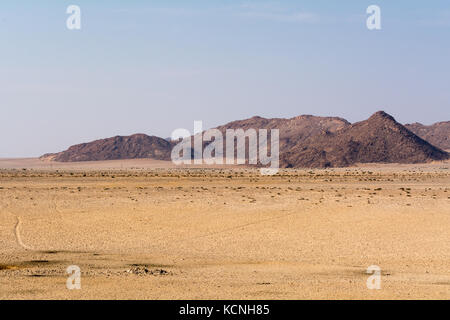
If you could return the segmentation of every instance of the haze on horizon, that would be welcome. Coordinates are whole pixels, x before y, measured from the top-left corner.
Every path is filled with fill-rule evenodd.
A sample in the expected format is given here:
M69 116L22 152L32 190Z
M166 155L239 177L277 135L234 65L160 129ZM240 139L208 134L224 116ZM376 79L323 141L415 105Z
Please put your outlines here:
M0 108L2 115L0 157L30 157L63 150L71 145L96 139L138 133L168 137L175 128L193 129L193 120L201 120L207 128L254 116L288 118L303 114L342 117L352 122L363 120L378 110L386 111L402 123L420 122L426 124L449 120L450 94L448 76L450 72L450 2L442 0L425 1L350 0L340 4L335 1L237 1L233 0L163 1L51 1L9 1L0 4L0 36L2 43L0 54ZM366 27L366 8L374 3L381 6L382 30L370 32ZM73 4L80 6L82 13L82 29L70 31L66 27L66 8Z

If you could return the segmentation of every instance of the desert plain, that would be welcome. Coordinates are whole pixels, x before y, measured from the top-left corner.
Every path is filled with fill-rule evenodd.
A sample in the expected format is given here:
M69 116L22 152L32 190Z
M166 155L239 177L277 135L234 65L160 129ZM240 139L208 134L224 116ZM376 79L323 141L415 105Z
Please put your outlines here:
M89 163L54 164L34 159L0 160L0 295L0 299L450 299L450 161L416 165L360 165L348 168L330 169L284 169L274 176L262 176L256 168L178 168L165 161L126 160ZM77 265L81 271L81 290L67 290L67 267ZM381 273L381 289L373 290L367 288L367 268L373 265L379 266Z

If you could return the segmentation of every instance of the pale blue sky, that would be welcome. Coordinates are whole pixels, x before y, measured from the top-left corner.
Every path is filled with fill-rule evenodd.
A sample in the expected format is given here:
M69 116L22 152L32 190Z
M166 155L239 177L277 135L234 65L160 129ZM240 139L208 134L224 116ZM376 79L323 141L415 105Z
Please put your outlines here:
M390 113L403 123L418 121L428 124L450 119L450 2L446 0L420 1L333 0L287 1L188 1L116 1L74 0L68 1L2 0L0 6L0 108L3 119L0 129L0 157L38 156L44 153L60 151L73 144L116 135L127 135L138 132L166 137L176 128L193 129L193 120L203 120L205 128L256 115L267 117L291 117L302 114L342 116L350 121L362 121L380 108ZM66 29L66 7L71 4L80 5L82 12L82 28L79 32ZM380 5L382 12L382 31L369 31L366 27L366 8L372 4Z

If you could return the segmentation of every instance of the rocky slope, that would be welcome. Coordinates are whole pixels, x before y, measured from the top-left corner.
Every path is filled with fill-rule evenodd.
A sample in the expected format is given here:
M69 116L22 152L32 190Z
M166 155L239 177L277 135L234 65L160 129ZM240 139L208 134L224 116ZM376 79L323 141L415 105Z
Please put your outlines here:
M444 150L450 150L450 120L445 122L439 122L429 126L424 125L420 123L408 124L404 126L423 139L436 146Z

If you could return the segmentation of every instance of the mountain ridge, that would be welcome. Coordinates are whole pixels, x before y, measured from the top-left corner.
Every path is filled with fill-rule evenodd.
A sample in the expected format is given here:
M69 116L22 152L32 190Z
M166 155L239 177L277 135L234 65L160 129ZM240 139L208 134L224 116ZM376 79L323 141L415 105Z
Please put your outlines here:
M438 122L431 125L424 125L418 122L410 124L406 124L405 127L420 137L434 145L444 150L450 150L450 121L441 121L443 122Z
M287 168L308 167L343 167L365 162L392 163L417 163L448 159L450 155L413 132L423 128L416 124L405 126L399 123L390 115L383 111L378 111L367 119L353 124L340 117L322 117L310 115L302 115L291 118L265 118L258 116L246 119L233 121L215 128L224 133L228 129L280 129L280 165ZM130 136L117 136L110 138L97 140L72 146L66 150L55 154L46 154L40 158L44 159L65 162L149 158L160 160L170 160L171 151L176 142L143 134L135 134ZM445 137L445 127L439 135Z

